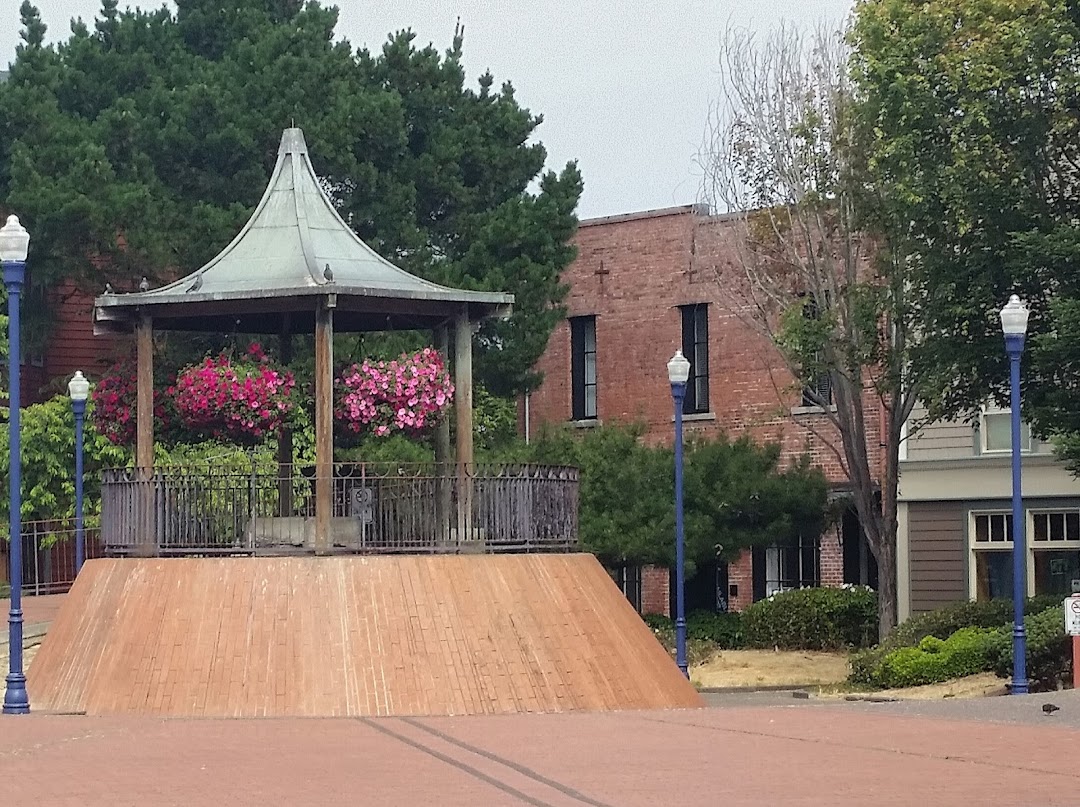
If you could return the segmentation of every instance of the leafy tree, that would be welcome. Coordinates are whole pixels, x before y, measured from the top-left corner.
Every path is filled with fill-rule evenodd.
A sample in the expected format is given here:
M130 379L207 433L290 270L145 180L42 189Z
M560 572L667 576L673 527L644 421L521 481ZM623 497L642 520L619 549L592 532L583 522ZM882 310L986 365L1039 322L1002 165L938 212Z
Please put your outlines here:
M383 256L422 276L467 288L511 291L518 301L509 320L485 324L478 335L477 375L494 394L510 394L537 383L531 369L563 311L560 272L569 262L581 178L573 162L558 172L544 170L546 151L534 138L542 118L521 107L509 82L496 91L488 73L474 90L465 86L460 30L446 53L417 45L408 30L392 36L379 53L354 52L348 42L334 40L337 11L312 0L177 0L175 16L169 9L117 11L117 2L106 0L92 30L76 22L68 39L55 47L46 45L40 14L27 0L22 6L23 39L8 82L0 90L0 199L20 211L33 233L34 283L50 285L69 277L96 293L109 281L121 288L144 276L159 279L196 269L229 241L253 209L273 167L281 129L294 122L305 129L316 168L346 221Z
M894 218L908 224L911 249L910 283L920 301L919 318L925 338L913 354L913 372L927 379L924 395L932 416L963 417L993 396L1007 404L1008 371L997 312L1012 292L1026 299L1032 310L1024 369L1024 413L1041 436L1058 435L1075 471L1080 453L1080 271L1080 105L1080 6L1070 0L937 0L917 5L896 0L865 0L859 3L852 36L854 73L871 137L867 142L868 164Z
M823 475L803 461L781 470L778 445L757 446L747 438L731 441L721 437L687 445L684 473L685 542L688 568L721 557L730 561L748 547L789 542L801 535L820 535L825 526L826 484ZM563 430L543 432L534 444L517 448L516 459L576 466L580 469L580 539L583 547L611 566L626 563L671 565L674 561L673 454L669 448L646 446L640 442L640 429L611 426L594 429L582 436Z
M896 626L896 560L898 469L901 429L915 405L918 385L910 370L910 349L916 337L903 231L894 225L868 178L862 141L865 136L848 70L849 52L842 32L822 28L807 36L785 27L758 41L752 35L733 32L724 40L721 59L726 92L715 112L703 161L706 171L705 194L714 208L728 211L734 258L719 274L733 313L777 349L775 384L785 410L800 393L820 408L820 414L797 421L834 454L849 482L860 525L878 565L881 636ZM870 448L880 442L884 462L877 463ZM885 413L882 434L878 434L878 412Z
M64 395L24 408L21 412L22 501L21 510L23 520L55 520L74 517L74 480L72 472L75 452L74 419L70 397ZM125 466L130 458L130 451L114 445L88 425L84 432L84 479L87 511L92 514L98 512L100 505L100 469ZM0 430L0 467L5 469L5 491L10 447L7 427ZM0 531L7 532L9 500L6 496L0 499Z

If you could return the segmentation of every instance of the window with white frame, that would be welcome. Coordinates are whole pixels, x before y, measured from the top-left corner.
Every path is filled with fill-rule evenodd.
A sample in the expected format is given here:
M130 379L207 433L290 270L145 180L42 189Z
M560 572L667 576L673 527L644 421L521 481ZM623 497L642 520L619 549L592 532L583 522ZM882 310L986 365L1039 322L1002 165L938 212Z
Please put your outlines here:
M1071 593L1072 580L1080 578L1080 508L1056 510L1029 510L1025 517L1027 558L1026 571L1026 587L1029 595L1051 594L1065 596ZM972 512L970 528L971 570L970 592L972 599L1011 598L1013 581L1013 539L1011 514L1004 512Z
M970 587L971 598L980 601L995 598L1012 598L1012 515L1007 512L972 512L969 530L972 560L971 564Z
M980 421L981 447L982 453L1006 453L1011 451L1011 409L987 405L982 408ZM1021 443L1021 450L1026 452L1031 451L1032 443L1030 428L1027 423L1022 423L1020 439Z
M1029 567L1029 589L1036 594L1056 594L1064 597L1071 594L1071 580L1080 578L1080 509L1056 511L1033 511L1029 512L1028 549L1031 556Z

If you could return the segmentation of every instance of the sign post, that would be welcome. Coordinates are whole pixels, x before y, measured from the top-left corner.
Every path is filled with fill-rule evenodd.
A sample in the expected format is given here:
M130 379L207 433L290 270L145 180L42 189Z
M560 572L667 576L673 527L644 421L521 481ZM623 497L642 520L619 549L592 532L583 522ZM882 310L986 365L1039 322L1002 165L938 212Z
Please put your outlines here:
M1065 624L1065 631L1072 639L1073 685L1074 689L1080 689L1080 594L1075 594L1064 601Z

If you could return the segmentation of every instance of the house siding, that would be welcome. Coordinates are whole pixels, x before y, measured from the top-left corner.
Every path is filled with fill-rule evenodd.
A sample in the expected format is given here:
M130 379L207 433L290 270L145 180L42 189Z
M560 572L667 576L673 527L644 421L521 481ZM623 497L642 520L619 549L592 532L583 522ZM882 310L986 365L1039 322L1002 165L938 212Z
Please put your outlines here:
M940 421L925 425L908 440L907 460L940 460L968 458L975 455L975 430L971 424L949 421Z
M966 520L967 507L964 503L950 502L913 502L908 505L908 548L910 591L910 608L912 615L932 610L954 602L967 599L966 538Z

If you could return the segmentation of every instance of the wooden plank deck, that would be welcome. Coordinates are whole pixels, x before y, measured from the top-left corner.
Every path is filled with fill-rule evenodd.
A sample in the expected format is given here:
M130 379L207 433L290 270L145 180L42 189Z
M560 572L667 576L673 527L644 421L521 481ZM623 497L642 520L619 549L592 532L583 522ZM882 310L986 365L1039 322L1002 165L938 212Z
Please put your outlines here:
M588 554L561 555L383 556L353 557L102 559L88 561L54 621L28 672L28 686L34 711L213 717L443 715L698 707L702 701L596 560Z

